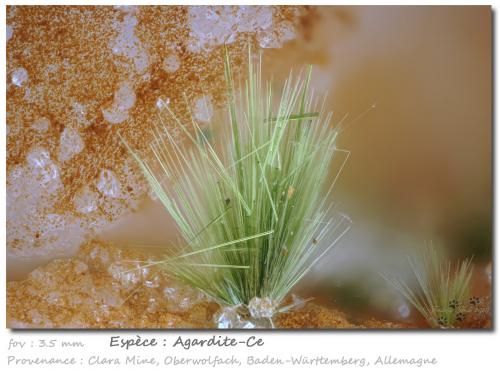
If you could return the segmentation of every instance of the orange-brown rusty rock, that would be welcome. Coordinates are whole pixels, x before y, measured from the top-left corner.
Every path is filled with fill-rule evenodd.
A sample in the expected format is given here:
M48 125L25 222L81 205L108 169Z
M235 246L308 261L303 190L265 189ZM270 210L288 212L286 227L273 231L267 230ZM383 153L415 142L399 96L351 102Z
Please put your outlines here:
M304 7L198 7L176 6L121 7L101 6L8 6L7 11L7 193L8 199L7 238L9 254L28 257L76 248L90 236L138 205L147 190L145 181L118 138L119 131L132 147L147 157L152 124L158 121L157 112L158 98L168 103L177 116L189 123L191 113L203 122L224 103L223 42L227 43L236 72L245 59L247 42L276 47L289 40L307 12ZM211 112L195 112L200 102L207 102ZM172 135L182 141L179 129L170 124ZM33 196L33 188L41 191Z
M53 260L48 264L33 271L26 280L7 283L7 320L9 328L214 328L214 315L221 307L207 299L197 291L176 281L162 270L156 269L152 262L157 261L149 254L133 249L120 249L113 245L95 241L91 241L81 247L75 258ZM276 316L275 322L276 328L302 329L307 328L340 329L363 328L401 328L405 325L373 320L352 324L344 313L308 302L303 308L294 309Z

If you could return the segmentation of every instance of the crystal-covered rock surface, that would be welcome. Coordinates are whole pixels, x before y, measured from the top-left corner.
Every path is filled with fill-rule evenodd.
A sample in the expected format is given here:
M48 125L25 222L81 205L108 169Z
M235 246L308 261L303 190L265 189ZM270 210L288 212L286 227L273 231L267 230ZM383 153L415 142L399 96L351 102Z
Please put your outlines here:
M35 269L25 281L9 282L7 288L7 300L8 326L14 328L105 328L212 327L211 319L218 306L209 302L196 290L181 284L161 271L156 270L151 267L143 267L145 256L137 251L123 251L111 245L95 241L83 245L75 258L54 260L45 266Z
M7 327L12 328L211 328L216 327L224 329L238 328L247 329L272 328L269 317L254 318L250 316L248 308L236 307L222 307L210 301L198 291L177 281L154 266L144 267L155 260L150 254L136 250L121 249L111 244L91 240L82 246L74 258L52 260L46 265L33 270L26 280L7 282ZM348 321L343 313L307 302L302 308L296 306L287 312L275 314L272 321L275 328L311 328L400 327L402 325L371 320L354 325ZM282 305L291 307L297 299L290 297ZM267 309L266 302L258 307Z
M149 191L144 178L117 137L118 130L132 147L147 157L152 125L157 119L157 100L167 101L181 119L190 120L190 111L202 124L209 120L225 100L223 66L221 58L222 43L228 44L237 70L248 39L260 44L265 38L267 46L278 47L296 35L296 28L307 12L304 7L172 6L65 7L49 6L16 7L8 5L6 14L7 46L7 74L6 96L7 104L7 250L9 259L71 255L81 243L96 235L137 207ZM183 137L178 130L172 130L172 135L180 141Z

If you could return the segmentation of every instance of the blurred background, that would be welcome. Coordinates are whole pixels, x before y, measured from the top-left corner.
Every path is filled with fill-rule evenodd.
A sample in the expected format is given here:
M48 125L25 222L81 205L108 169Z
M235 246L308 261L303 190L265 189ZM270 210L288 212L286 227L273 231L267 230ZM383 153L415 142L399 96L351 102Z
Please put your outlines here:
M280 48L269 48L264 51L265 72L278 82L283 81L292 67L297 71L308 63L314 64L313 85L315 90L328 93L327 109L333 111L337 122L347 115L346 122L350 123L340 138L339 147L351 151L351 156L339 179L333 198L339 212L347 214L353 221L352 229L339 243L335 251L322 261L297 290L305 296L316 296L321 303L345 310L354 316L376 316L387 319L410 320L414 315L411 308L388 287L380 274L411 277L405 258L430 242L456 260L473 255L476 269L474 284L477 295L488 295L486 270L491 261L492 253L492 50L491 30L492 12L490 7L415 7L311 7L295 35ZM100 234L100 238L121 243L164 243L172 240L174 229L161 205L149 199L134 213L117 220ZM13 272L10 277L23 278Z
M365 306L396 317L408 315L405 304L392 293L381 288L386 286L377 273L410 276L405 257L431 241L436 248L445 249L450 257L457 259L473 255L476 268L476 289L484 295L485 268L492 259L492 183L491 166L492 118L491 11L489 7L356 7L325 11L325 23L318 26L311 37L316 39L324 61L316 70L316 83L330 92L329 106L339 118L348 113L351 120L375 103L376 107L350 125L340 138L340 147L351 150L351 158L341 177L336 196L340 209L353 219L353 228L334 253L319 267L313 280L320 289L331 293L330 299L362 311ZM329 32L328 16L341 20L338 32Z

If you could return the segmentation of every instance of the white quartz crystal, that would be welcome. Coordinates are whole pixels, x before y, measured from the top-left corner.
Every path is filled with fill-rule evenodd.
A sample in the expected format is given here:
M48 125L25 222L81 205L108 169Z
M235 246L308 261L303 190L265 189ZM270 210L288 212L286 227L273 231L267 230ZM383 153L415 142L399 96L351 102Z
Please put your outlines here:
M240 328L241 322L241 318L237 310L238 307L225 307L215 315L215 321L218 329L225 329Z
M113 198L121 198L122 196L121 185L115 174L111 170L103 169L100 173L98 178L96 184L97 189L105 196Z
M12 84L17 85L15 86L21 87L24 83L28 81L28 73L26 69L21 67L14 70L11 75L11 80Z
M69 160L75 155L79 153L83 150L84 146L83 140L77 130L70 128L65 128L62 133L60 137L59 156L59 160L63 162Z
M274 301L269 298L262 298L254 297L249 301L248 307L251 317L256 319L263 318L273 318L276 309Z
M102 110L104 119L108 122L112 124L118 124L124 121L129 117L128 112L127 110L121 110L115 106L113 105L110 107Z
M149 57L143 45L135 33L135 28L138 23L138 21L135 15L136 11L126 11L122 22L115 25L118 34L111 42L110 46L114 54L125 57L131 61L131 65L135 68L135 72L142 74L146 72L149 65Z
M6 41L8 42L11 38L13 34L13 27L10 25L6 25Z
M29 152L27 156L27 163L31 166L33 173L38 180L49 189L54 190L58 188L60 184L59 171L58 167L54 163L51 159L50 155L46 149L37 147Z
M113 124L118 124L126 120L129 117L128 110L134 106L136 100L136 96L135 92L131 83L127 82L120 83L120 85L114 95L114 100L111 105L112 106L107 107L102 110L105 120Z
M239 33L248 32L270 31L273 26L273 8L264 6L220 6L216 7L212 6L190 6L188 13L188 22L190 29L190 42L188 45L188 51L195 52L209 51L219 45L233 43Z
M163 291L164 300L166 300L166 305L169 311L174 312L183 312L188 311L190 307L199 302L203 300L204 296L200 291L187 286L173 283L172 284L164 288Z
M114 104L121 110L127 110L133 107L135 103L136 99L135 92L131 83L127 81L121 83L114 95Z
M217 328L222 329L247 329L264 328L268 328L272 327L272 323L269 318L257 318L253 317L246 319L240 314L240 310L242 309L242 305L232 306L223 307L220 311L215 314L214 319Z
M47 131L50 126L50 122L47 118L43 117L36 119L31 125L34 130L40 133L45 132Z
M98 197L97 193L93 192L88 186L84 186L76 195L73 201L76 211L85 214L90 213L96 210L98 205Z
M171 54L166 57L163 61L163 68L166 72L171 73L172 73L176 72L179 68L181 63L179 58L176 54Z

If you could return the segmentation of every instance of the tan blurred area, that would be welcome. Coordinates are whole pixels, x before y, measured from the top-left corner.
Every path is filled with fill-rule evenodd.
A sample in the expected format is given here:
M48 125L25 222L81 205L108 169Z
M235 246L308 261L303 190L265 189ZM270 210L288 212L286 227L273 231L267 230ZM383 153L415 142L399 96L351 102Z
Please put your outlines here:
M384 283L377 273L409 275L405 257L428 243L447 250L455 259L473 255L480 282L487 277L482 273L492 254L492 49L491 42L492 12L490 7L364 7L321 7L317 9L317 18L302 49L289 44L286 58L270 55L268 61L279 60L273 72L285 71L283 60L299 66L306 61L315 64L315 89L329 91L328 108L333 110L338 121L347 115L344 122L348 124L340 139L340 146L351 151L351 157L341 176L334 198L339 210L353 218L353 228L337 249L317 270L315 278L310 278L308 286L314 285L332 301L356 305L372 304L384 311L393 311L397 306L386 304L393 293L380 290Z
M317 53L323 52L323 62L316 70L317 89L326 88L329 92L329 106L340 120L347 113L346 122L353 121L341 136L341 146L352 151L349 166L343 172L340 193L350 199L344 207L365 212L372 218L401 226L427 239L433 234L449 235L456 232L457 224L478 222L478 218L489 222L491 207L491 114L491 12L489 7L355 7L351 8L321 8L317 11L321 16L312 38L318 34ZM345 23L339 36L332 38L329 17L343 18ZM376 107L357 120L357 116L370 108L374 103Z
M356 113L375 101L378 107L345 132L343 145L352 150L352 162L345 175L343 192L354 198L353 207L371 211L372 216L379 216L425 238L454 238L454 234L473 227L479 222L489 224L492 203L491 190L491 106L491 13L488 7L431 7L390 8L383 7L352 10L357 16L357 29L339 47L332 60L337 78L334 83L332 100L338 111Z

